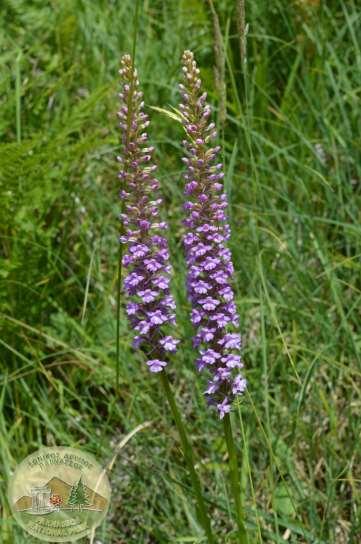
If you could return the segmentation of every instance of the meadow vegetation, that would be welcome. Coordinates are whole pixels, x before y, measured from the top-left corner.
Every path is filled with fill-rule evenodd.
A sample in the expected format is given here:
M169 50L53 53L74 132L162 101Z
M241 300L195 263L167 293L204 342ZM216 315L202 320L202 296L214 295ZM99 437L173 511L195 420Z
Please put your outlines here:
M233 414L239 448L247 527L256 543L358 544L361 532L361 394L361 260L361 153L359 133L361 76L361 16L356 0L283 0L246 2L247 63L241 61L242 44L236 0L214 0L219 32L209 3L202 0L141 0L136 60L151 123L150 137L156 148L174 269L173 290L177 300L178 333L183 342L168 371L192 437L215 531L221 544L235 542L235 528L230 521L231 497L225 477L227 455L216 414L207 409L203 394L206 382L196 374L184 282L185 271L182 243L182 127L166 113L179 104L180 57L184 49L194 50L221 135L232 233L230 245L235 266L235 283L249 390ZM150 374L140 354L131 350L132 333L122 311L120 384L117 391L115 375L116 294L120 203L116 161L119 139L116 114L120 55L132 48L133 0L3 0L1 9L0 58L0 432L0 541L4 544L34 542L12 521L5 489L16 464L42 445L65 445L87 449L104 465L118 455L111 469L112 501L109 515L97 532L96 542L118 544L204 542L191 500L192 490L184 467L179 442L157 377ZM140 425L138 432L123 440Z

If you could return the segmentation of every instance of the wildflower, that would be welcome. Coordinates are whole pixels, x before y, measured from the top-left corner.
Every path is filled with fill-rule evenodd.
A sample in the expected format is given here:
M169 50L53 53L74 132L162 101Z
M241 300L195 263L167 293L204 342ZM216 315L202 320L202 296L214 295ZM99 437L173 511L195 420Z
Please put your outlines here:
M117 158L121 165L119 176L122 186L121 195L123 212L121 216L123 231L120 242L127 246L121 262L126 270L123 285L128 300L126 308L127 314L132 327L137 333L133 342L133 347L137 348L141 346L149 358L147 364L151 372L161 372L167 364L168 352L175 352L178 341L169 334L169 327L175 323L175 304L169 289L171 268L169 262L168 241L162 233L167 227L166 223L159 220L159 210L162 200L158 195L159 182L154 176L155 165L151 163L153 148L147 144L148 137L146 130L149 123L148 117L143 111L144 104L136 71L129 55L124 55L121 60L122 91L119 96L121 104L118 114L122 133L122 154Z
M186 229L183 239L187 265L187 288L192 307L191 320L197 331L192 343L199 349L200 356L196 362L198 370L208 369L211 377L205 393L210 403L217 407L221 420L230 410L235 396L242 394L246 387L246 381L240 371L243 366L240 353L241 339L235 329L238 325L238 318L231 285L233 268L230 251L226 246L230 231L226 215L227 202L222 183L223 178L222 165L216 158L221 148L212 146L211 141L216 137L215 124L209 122L210 108L206 103L206 93L201 93L201 82L198 69L192 53L186 50L182 59L185 84L180 85L182 100L181 109L186 136L183 143L187 156L182 159L186 167L184 192L186 196L185 211L186 216L184 222Z

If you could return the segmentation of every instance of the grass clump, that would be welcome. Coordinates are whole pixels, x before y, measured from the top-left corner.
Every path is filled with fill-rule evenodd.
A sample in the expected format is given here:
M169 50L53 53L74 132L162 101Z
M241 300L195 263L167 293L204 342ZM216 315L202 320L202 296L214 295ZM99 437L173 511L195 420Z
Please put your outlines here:
M230 197L231 245L236 271L237 303L245 336L248 395L237 413L237 435L245 452L241 469L247 524L257 543L357 543L360 532L360 331L360 146L357 138L360 79L360 16L355 2L302 2L246 3L247 35L247 65L242 65L235 3L224 0L214 3L223 37L227 107L224 138L227 191ZM0 138L0 331L1 542L21 544L30 541L11 519L6 496L6 481L18 462L42 444L85 447L104 464L113 457L118 442L140 423L152 422L123 447L112 470L112 508L96 537L102 542L197 542L201 533L194 512L185 499L191 491L160 391L137 356L130 351L130 333L122 315L120 393L115 390L115 311L118 222L117 167L114 161L119 139L115 121L117 72L121 52L131 50L130 16L135 2L68 1L54 7L50 2L5 1L1 16L0 63L2 68ZM214 90L214 27L208 3L195 0L165 1L141 2L137 56L148 107L176 108L180 56L185 47L196 51L205 88ZM235 542L235 528L229 526L229 498L222 474L228 458L222 441L214 438L218 424L204 406L202 384L194 379L192 348L188 340L174 362L174 385L181 409L189 421L202 479L207 485L216 532L224 542ZM181 169L178 125L157 111L149 109L170 226L171 251L175 266L179 335L188 339L191 334L183 285L184 267L181 246ZM211 90L209 99L218 108L220 96Z

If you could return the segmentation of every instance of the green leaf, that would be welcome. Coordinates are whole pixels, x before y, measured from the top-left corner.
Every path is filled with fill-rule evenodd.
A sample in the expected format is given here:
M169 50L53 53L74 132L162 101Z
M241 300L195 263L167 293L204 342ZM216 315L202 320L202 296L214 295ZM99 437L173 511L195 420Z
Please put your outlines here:
M296 514L296 512L294 504L295 502L290 493L290 489L285 483L281 482L276 486L274 493L274 498L273 502L275 510L280 514L289 517L294 517Z

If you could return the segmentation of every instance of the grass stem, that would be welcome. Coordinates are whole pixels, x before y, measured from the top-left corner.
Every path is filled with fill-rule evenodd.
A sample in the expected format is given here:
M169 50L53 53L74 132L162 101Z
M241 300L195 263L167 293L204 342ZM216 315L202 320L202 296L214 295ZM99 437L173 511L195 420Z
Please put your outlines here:
M197 510L198 518L205 532L209 544L215 544L215 540L213 536L210 522L203 497L199 478L195 468L194 454L191 443L188 437L187 432L177 405L167 374L163 370L160 374L160 378L169 404L171 409L174 420L179 434L184 456L188 467L195 495L197 506Z
M17 143L21 143L21 72L20 63L21 65L22 52L20 51L16 57L15 68L15 85L16 107L16 137Z
M122 265L122 258L123 248L121 243L119 246L118 264L117 281L117 288L116 311L116 390L118 394L119 392L120 366L120 326L121 294L121 285L122 277L121 279Z
M248 538L244 523L244 518L241 497L241 493L237 455L232 429L230 414L226 414L223 420L224 432L228 453L229 461L230 481L232 493L235 505L236 517L238 528L238 540L239 544L249 544Z

